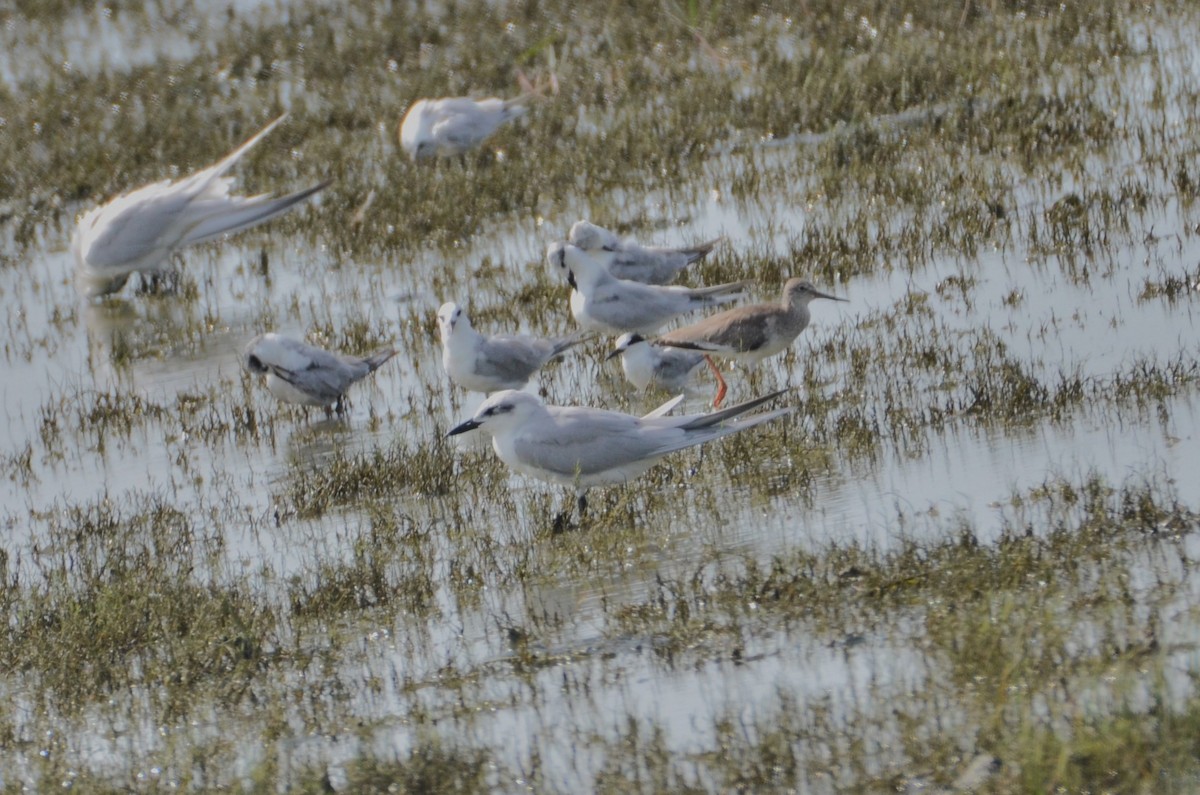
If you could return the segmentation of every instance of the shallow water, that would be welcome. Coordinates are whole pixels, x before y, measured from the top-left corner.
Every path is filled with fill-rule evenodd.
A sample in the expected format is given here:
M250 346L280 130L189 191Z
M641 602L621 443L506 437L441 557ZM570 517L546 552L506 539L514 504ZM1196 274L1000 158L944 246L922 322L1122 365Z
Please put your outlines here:
M441 370L433 314L444 299L466 303L482 330L498 330L523 287L555 279L541 259L545 247L582 215L621 212L647 244L726 238L714 259L745 253L784 259L816 224L829 224L882 197L823 195L818 174L742 199L733 185L747 171L800 173L816 151L854 133L843 128L733 145L708 157L702 179L646 191L622 188L483 219L471 238L372 260L343 255L305 220L283 230L272 225L184 253L181 266L199 296L125 294L102 304L83 303L71 284L70 219L93 202L72 205L24 248L5 232L0 297L7 319L0 439L7 572L26 581L40 577L35 549L59 544L55 522L73 506L130 504L156 494L195 522L198 536L217 539L199 567L218 580L242 582L273 603L285 604L294 584L320 582L322 567L351 564L379 509L408 519L415 550L388 572L430 582L429 604L370 606L284 627L280 648L301 636L307 652L279 664L261 698L275 700L282 719L224 703L218 686L199 685L185 715L165 719L157 707L161 682L145 682L57 717L42 714L36 672L13 673L0 684L15 703L5 721L19 742L6 755L0 785L37 780L40 754L65 754L78 771L139 788L162 776L208 786L250 783L271 757L281 786L311 766L326 766L333 787L347 786L343 766L360 757L403 758L429 737L507 751L499 788L519 789L510 772L531 769L562 791L590 789L632 725L662 729L665 746L705 789L725 787L698 758L719 745L716 720L729 714L751 726L788 694L870 748L879 773L904 755L891 747L906 730L892 718L863 723L884 697L908 704L930 694L956 720L942 652L921 640L928 606L914 605L887 626L850 620L837 631L802 620L712 629L679 660L667 638L616 631L618 607L653 601L663 579L714 576L724 563L855 546L883 552L944 541L965 524L986 545L1012 527L1012 497L1056 481L1163 485L1187 502L1200 493L1200 470L1191 464L1198 429L1194 387L1149 399L1095 399L1058 411L979 422L966 410L942 424L893 433L883 407L890 382L901 396L958 396L964 374L890 366L863 389L886 431L868 455L819 441L791 443L795 455L732 465L716 450L673 455L657 474L593 501L610 519L569 540L549 536L550 512L570 503L567 496L502 470L479 439L434 449L461 462L445 494L403 489L337 505L315 518L298 518L286 498L292 477L379 450L428 448L481 401L450 389ZM927 336L970 355L990 340L1044 384L1066 375L1099 385L1149 367L1196 363L1195 284L1175 298L1145 296L1147 283L1195 279L1197 210L1173 196L1169 176L1139 173L1149 153L1134 144L1090 157L1083 171L1020 177L1009 242L970 254L930 246L924 259L896 257L828 286L851 301L814 303L812 325L788 354L764 365L753 381L759 390L815 378L835 404L860 386L826 354L848 343L905 362L904 340ZM146 4L146 14L72 11L60 28L8 16L0 45L0 82L25 92L52 78L54 68L103 73L210 57L227 25L282 24L299 7L250 2L205 16L189 5ZM298 336L358 323L402 353L356 390L344 424L280 408L239 367L244 342L266 327ZM1189 156L1190 81L1199 70L1189 18L1180 28L1141 31L1158 53L1104 84L1120 126L1159 115L1169 122L1159 142ZM1065 196L1097 189L1131 172L1145 181L1154 197L1145 209L1126 208L1127 231L1114 231L1092 255L1035 251L1025 236ZM1162 637L1175 692L1190 696L1200 630L1192 618L1198 584L1178 564L1151 557L1131 565L1135 600L1151 600L1161 577L1184 583L1159 609L1180 617ZM629 394L614 363L599 363L607 340L549 369L539 384L552 401L649 409L662 397ZM382 190L394 147L382 122L364 154ZM872 120L883 136L901 136L944 110ZM564 307L558 316L522 316L522 331L563 334L573 327ZM91 412L105 397L149 408L124 421ZM804 414L786 425L792 439L829 438ZM815 791L856 785L844 769L827 779L801 777ZM259 435L238 431L233 413L243 409L263 421ZM1180 90L1149 108L1155 73ZM232 766L209 771L187 760L206 751ZM471 594L455 583L464 566L477 570ZM249 161L288 155L266 141ZM1103 709L1106 692L1081 697L1084 708ZM753 390L734 370L733 400ZM779 286L761 282L758 297L771 301ZM1078 644L1087 648L1091 622L1080 621ZM707 382L688 403L702 411ZM905 315L914 300L929 311ZM948 211L949 196L928 213Z

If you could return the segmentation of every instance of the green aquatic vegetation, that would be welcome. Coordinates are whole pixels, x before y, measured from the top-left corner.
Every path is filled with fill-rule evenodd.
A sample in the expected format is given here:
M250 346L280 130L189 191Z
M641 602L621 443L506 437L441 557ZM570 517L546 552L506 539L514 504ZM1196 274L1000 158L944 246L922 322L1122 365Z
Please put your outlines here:
M103 446L109 435L128 436L135 427L139 427L148 422L158 422L170 414L169 408L152 401L138 393L117 388L109 391L94 390L80 393L74 407L76 429L94 434L97 444Z
M246 585L229 583L213 573L204 573L212 539L203 538L188 518L157 497L123 507L104 501L67 509L33 520L46 524L52 543L33 552L24 564L2 557L2 600L11 619L6 628L5 669L19 673L64 708L77 709L93 699L137 685L164 687L166 699L187 703L186 692L202 680L233 686L232 681L252 675L270 657L276 623L271 608L254 597Z
M1168 779L1191 775L1195 764L1190 756L1158 753L1158 742L1175 749L1192 742L1184 730L1196 721L1195 699L1167 706L1160 672L1165 660L1160 626L1180 575L1162 574L1155 589L1133 586L1127 576L1143 553L1173 555L1171 540L1197 526L1197 513L1154 485L1114 488L1095 478L1081 482L1055 481L1011 499L1004 532L997 544L982 545L969 525L949 523L943 541L904 543L898 550L881 554L849 545L814 554L789 552L764 566L749 557L702 563L693 573L658 580L648 596L607 612L613 636L658 637L666 664L731 655L734 664L744 664L745 650L780 627L801 625L839 645L847 625L866 626L873 635L914 610L925 663L947 674L882 711L860 704L852 725L886 728L892 717L905 717L905 754L892 762L864 745L842 745L846 725L823 722L820 703L790 704L786 696L778 709L756 716L733 737L725 715L715 723L724 753L699 760L713 776L731 776L754 785L803 786L809 776L829 774L854 782L879 781L879 763L899 780L912 779L930 760L945 759L934 776L948 784L963 767L952 758L982 750L1005 761L993 774L1002 789L1063 778L1080 786ZM1129 704L1108 717L1082 711L1066 694L1097 685L1110 680L1118 704ZM1128 741L1145 763L1125 775L1097 763L1102 752L1114 753ZM964 749L944 732L943 720L962 725L970 738ZM1162 720L1147 720L1145 700L1136 697L1139 680L1155 694L1147 709ZM927 702L944 696L955 706L934 717ZM752 762L761 754L785 763L759 766ZM1054 736L1049 755L1039 740Z
M457 748L442 740L434 737L421 743L403 758L388 760L370 757L355 759L335 769L315 770L301 777L292 790L299 793L326 793L335 787L365 794L400 792L446 793L484 793L494 791L494 782L489 774L493 766L485 753L476 749ZM265 764L254 775L254 780L268 788L276 782L281 771Z
M368 318L358 318L347 322L336 324L330 319L313 325L307 336L307 341L311 344L330 350L353 355L366 356L382 349L392 347L392 330L386 322L374 321Z
M1084 314L1023 325L1049 288L1083 301L1133 272L1135 298L1184 315L1191 293L1194 94L1167 65L1161 26L1195 26L1186 4L917 3L854 7L818 0L790 10L724 0L635 6L455 2L402 9L373 2L208 15L186 2L163 25L184 24L198 45L141 67L68 70L55 52L60 17L104 12L67 3L0 10L0 26L46 35L43 77L1 88L0 188L0 266L32 313L11 313L10 362L69 361L72 341L88 336L90 370L9 411L16 443L0 453L0 472L27 490L34 514L6 513L0 596L11 619L3 661L17 706L0 714L5 786L133 787L595 791L952 789L976 759L998 757L983 790L1168 788L1194 774L1194 702L1160 680L1191 672L1187 536L1196 516L1168 487L1056 479L960 517L956 494L843 529L838 513L896 464L937 467L939 450L987 436L1006 444L1082 422L1168 433L1196 386L1195 357L1184 345L1099 363L1054 343L1100 319ZM752 277L757 300L774 300L785 277L802 274L852 300L848 314L823 314L790 351L730 386L748 395L791 383L794 417L668 461L631 485L597 491L593 517L556 535L552 517L571 508L571 495L510 474L488 449L454 449L440 438L473 397L444 391L432 314L438 300L460 300L487 330L567 333L566 289L541 261L541 246L583 216L648 242L685 242L684 228L731 236L687 277L705 283ZM319 201L217 250L245 249L220 275L189 256L178 289L82 310L68 308L38 258L64 256L73 216L122 190L207 166L287 106L290 118L237 169L241 187L277 192L331 177ZM248 376L232 377L234 337L279 326L354 354L393 344L405 351L362 418L329 427L276 404ZM396 147L396 123L417 96L516 93L515 67L560 84L475 154L434 164L412 164ZM595 340L541 381L548 400L653 407L618 390L616 369L593 362L609 341ZM860 671L911 654L915 680L873 676L824 699L779 675L827 656L838 670ZM654 716L647 689L704 694L685 741ZM77 505L54 487L139 480L144 470L164 494L124 490ZM135 449L166 441L166 460L146 466ZM142 3L108 3L118 22L137 21ZM769 685L716 699L751 676ZM528 738L524 757L510 748L514 725ZM1103 761L1135 757L1114 774Z
M285 505L300 518L318 517L335 508L352 505L362 509L367 499L386 500L400 494L445 495L451 492L456 482L455 458L448 443L439 439L431 443L412 447L402 443L396 443L386 449L375 448L363 453L339 451L310 465L301 465L289 469L285 489L281 496Z
M26 484L36 481L37 477L33 467L33 448L31 444L26 444L24 448L14 453L6 455L0 455L0 471L12 480Z
M1176 304L1186 300L1200 287L1200 268L1187 272L1169 272L1164 269L1157 281L1147 277L1138 298L1143 301L1163 298L1170 304Z

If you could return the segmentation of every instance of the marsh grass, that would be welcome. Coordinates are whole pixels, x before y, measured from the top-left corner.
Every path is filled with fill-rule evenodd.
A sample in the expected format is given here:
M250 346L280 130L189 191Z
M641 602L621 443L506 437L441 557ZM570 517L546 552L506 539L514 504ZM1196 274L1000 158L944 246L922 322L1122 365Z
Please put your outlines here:
M476 48L465 58L421 12L397 26L386 9L357 8L339 25L317 24L318 9L304 10L280 26L252 27L236 20L217 48L218 71L203 60L97 76L74 71L17 90L27 102L15 103L2 154L10 162L39 150L44 135L72 140L77 156L58 160L35 158L38 168L7 173L6 195L36 197L49 184L65 202L106 195L162 176L160 163L176 163L183 172L216 159L261 122L197 98L269 94L283 84L303 78L308 91L264 149L303 151L300 161L258 156L244 164L245 180L316 178L336 179L314 220L337 248L363 256L422 244L449 245L477 231L481 219L564 199L576 189L579 164L587 164L590 189L656 187L661 171L697 175L705 153L730 136L783 138L797 132L823 132L848 123L853 131L819 148L816 172L829 175L825 194L871 179L865 194L887 194L920 208L934 195L925 182L904 184L907 155L957 132L984 152L1012 146L1029 168L1112 138L1111 116L1095 105L1029 96L1018 87L1069 54L1072 64L1130 51L1124 30L1107 13L1077 14L1054 6L1020 17L1005 9L968 19L955 8L934 13L914 5L856 18L827 6L810 8L803 21L766 13L745 24L747 9L731 2L705 18L706 45L753 69L711 70L709 57L683 25L660 37L662 16L613 12L608 6L523 12L507 6L454 13L454 44L492 40L492 31L508 29L500 49L514 53L543 52L547 42L559 42L555 66L562 91L535 109L520 136L501 137L501 145L540 154L535 173L518 156L420 167L392 155L381 174L341 155L350 139L380 126L390 137L407 101L414 97L477 90L512 91L511 71ZM986 89L984 119L972 108L950 114L957 121L904 125L902 136L864 126L864 120L951 102ZM148 132L163 121L201 133L186 138L149 134L153 147L114 147L112 141ZM363 224L350 228L332 215L357 206L375 185L384 185ZM1001 36L999 23L1040 25L1039 37ZM355 29L355 67L335 66L345 45L345 30ZM639 101L634 86L656 85L655 102ZM780 35L801 36L795 53L780 51ZM566 37L564 30L605 30L602 38ZM601 54L610 67L597 71L586 64ZM764 91L763 86L801 86L800 92ZM1062 82L1072 86L1078 71L1068 64ZM283 220L283 232L298 231L298 220ZM832 56L840 50L858 54L849 60ZM530 68L548 68L538 57ZM598 130L580 130L581 119Z
M1132 588L1127 574L1143 552L1173 556L1175 540L1196 529L1198 515L1151 485L1114 488L1094 478L1081 483L1053 482L1034 492L1014 496L1006 530L996 545L982 545L967 525L939 544L911 543L884 555L854 547L833 548L816 555L789 553L763 565L752 559L700 565L692 574L658 579L649 597L610 611L611 633L658 638L657 655L669 666L731 654L778 626L803 625L831 643L841 643L847 622L877 628L896 626L898 615L918 611L922 654L949 677L931 682L921 700L942 693L953 700L976 746L954 750L954 740L939 731L910 746L912 758L891 761L892 773L859 775L874 768L867 747L843 746L836 761L825 758L819 749L843 734L842 724L821 727L820 710L783 692L779 708L746 724L744 717L719 717L716 726L724 756L701 759L700 766L726 785L802 787L827 770L849 781L901 782L921 768L921 760L990 753L1005 760L993 785L999 792L1056 782L1072 788L1113 787L1125 791L1188 778L1196 769L1188 727L1195 722L1196 701L1170 702L1161 675L1170 653L1161 623L1180 581L1169 575L1150 588ZM1089 712L1070 695L1097 686L1101 676L1122 708L1110 716ZM1138 769L1102 764L1128 744L1145 749ZM896 714L916 710L909 730L923 735L934 718L922 707L901 703ZM936 775L949 785L954 766L948 763ZM1146 705L1134 681L1154 693ZM1074 728L1065 733L1054 728L1063 719ZM878 713L849 719L882 720Z
M55 306L43 332L21 310L8 314L7 362L39 362L98 315L116 385L71 379L9 417L30 439L0 452L0 473L35 497L0 516L13 539L0 550L0 599L9 617L1 657L13 706L0 711L0 787L295 789L301 791L871 791L951 787L978 758L999 757L984 791L1185 791L1197 773L1190 546L1197 510L1168 483L1053 477L996 505L999 527L935 510L884 517L883 546L818 539L831 493L880 475L894 459L925 463L964 430L1012 439L1087 419L1115 430L1156 421L1165 428L1196 391L1197 363L1188 345L1136 352L1099 371L1054 356L1058 321L1015 332L982 322L992 295L1020 330L1031 298L1059 276L1081 300L1146 259L1131 299L1187 311L1197 275L1179 260L1195 233L1194 96L1163 68L1157 30L1196 26L1188 5L903 2L855 8L820 0L786 12L746 3L421 5L294 3L265 23L236 11L214 20L183 0L177 18L206 43L190 54L130 68L70 69L47 53L41 78L0 89L0 211L0 265L35 304L55 295L38 258L65 245L75 214L133 186L190 172L217 160L287 106L290 118L237 167L242 189L278 192L333 178L318 202L241 238L250 253L233 266L235 307L214 300L222 275L185 267L179 288L79 310ZM823 313L788 354L734 386L751 394L792 383L793 417L670 460L631 485L594 491L592 516L557 535L549 518L572 510L573 495L513 478L488 449L454 449L443 438L446 412L461 405L420 362L437 358L429 298L466 300L478 326L565 334L564 288L539 259L544 239L493 248L489 235L561 237L582 216L654 242L678 242L708 196L733 238L692 271L699 283L754 278L760 300L776 300L784 278L802 274L853 300L890 279L901 289L869 309ZM203 354L216 336L287 325L326 347L361 354L392 344L404 351L384 413L328 431L270 403L247 377L163 392L138 388L152 366ZM394 128L417 96L515 93L514 65L561 86L475 156L420 166L400 156ZM59 473L96 467L167 438L167 471L114 495L50 494ZM611 375L585 359L606 348L598 341L542 381L549 400L616 404ZM0 26L53 44L61 16L102 12L63 2L0 11ZM790 670L821 675L824 654L847 672L913 661L914 678L835 679L829 696L793 685ZM654 701L695 695L686 737L656 718ZM150 20L156 9L108 3L120 21ZM296 262L278 261L266 235L289 241ZM783 522L787 539L763 548L758 537ZM1179 239L1159 245L1159 222Z
M361 509L371 500L390 500L401 494L415 494L430 497L449 494L457 479L457 468L448 443L440 440L434 444L411 447L397 442L387 449L376 448L364 453L348 453L340 450L312 465L297 466L289 469L283 499L300 518L315 518L336 507L353 505Z
M350 791L364 793L416 792L431 793L490 793L487 757L477 750L454 748L435 738L413 749L405 758L392 761L370 758L354 760L337 770L315 770L299 779L294 791L302 793L326 793L332 791ZM265 767L256 772L256 779L264 786L272 785L281 771Z
M411 517L383 508L372 511L367 529L341 534L340 543L349 553L349 559L317 564L316 570L303 577L294 577L288 585L287 598L292 615L301 621L317 619L318 626L333 616L378 608L426 615L432 607L435 587L429 575L430 563L425 536L429 529L419 527Z
M271 608L255 598L247 586L227 583L207 566L216 541L199 535L189 519L158 497L121 507L105 501L45 516L52 545L34 550L27 561L3 559L4 600L10 620L6 632L5 668L29 677L62 708L81 709L91 700L138 685L161 687L180 710L187 701L183 693L203 680L230 684L253 674L270 656L275 619Z

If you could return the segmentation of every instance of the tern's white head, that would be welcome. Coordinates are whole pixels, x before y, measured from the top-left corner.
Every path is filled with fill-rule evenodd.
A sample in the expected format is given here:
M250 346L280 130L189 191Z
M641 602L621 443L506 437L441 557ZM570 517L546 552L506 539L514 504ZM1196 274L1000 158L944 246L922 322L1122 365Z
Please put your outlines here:
M438 309L437 318L439 330L443 344L447 342L454 337L456 331L463 330L468 330L472 328L468 317L460 306L453 302L446 302Z
M497 435L528 422L530 418L545 410L543 403L535 394L513 390L504 390L491 395L482 403L472 418L462 423L449 431L448 436L456 435L478 428L493 436Z
M588 290L609 275L603 265L583 250L573 245L568 244L563 247L561 255L561 261L567 273L568 282L577 290Z
M255 374L261 374L269 372L271 366L280 365L293 368L300 364L295 360L296 352L288 347L285 338L273 332L268 332L257 336L250 340L243 349L242 364L244 369Z
M546 261L554 273L559 275L566 280L568 273L565 258L565 252L568 244L562 241L555 241L548 246L546 252Z
M420 160L432 157L436 154L436 145L432 135L433 116L430 112L429 100L421 99L412 104L401 122L399 134L401 147L406 151L413 160Z
M622 369L627 379L639 389L646 389L652 381L659 377L657 369L661 362L661 352L653 347L644 337L636 333L625 333L617 339L615 347L605 359L621 356Z
M606 250L613 251L620 247L620 239L613 233L586 220L580 220L573 225L569 233L568 239L569 243L586 251Z

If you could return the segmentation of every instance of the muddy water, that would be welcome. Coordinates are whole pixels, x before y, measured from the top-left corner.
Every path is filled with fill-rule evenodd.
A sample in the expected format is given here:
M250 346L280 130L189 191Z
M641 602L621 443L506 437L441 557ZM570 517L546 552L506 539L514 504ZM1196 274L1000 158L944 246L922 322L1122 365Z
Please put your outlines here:
M672 754L699 754L715 745L714 718L769 709L783 692L830 709L834 723L850 733L883 692L901 700L927 689L940 672L910 639L920 633L921 610L888 627L847 627L841 644L796 627L761 627L744 638L713 637L703 663L675 667L654 637L613 637L609 605L652 595L658 576L679 576L722 556L768 559L780 551L854 544L880 549L945 537L948 516L970 523L984 542L1003 529L1009 497L1057 478L1168 483L1181 496L1200 495L1195 396L1186 392L1158 401L1080 406L1060 416L984 424L961 421L919 433L909 446L885 439L870 458L835 450L804 489L765 489L748 477L729 478L715 456L685 453L666 463L680 474L637 483L620 499L643 505L654 488L666 495L623 549L599 548L593 561L547 537L550 490L494 467L476 470L478 441L445 451L468 462L461 487L443 495L383 494L381 500L422 527L435 608L416 615L358 614L333 620L315 644L338 663L332 670L286 669L271 694L302 693L284 704L287 740L264 749L261 718L227 709L202 690L188 720L158 724L149 691L137 688L55 724L83 770L125 781L177 775L187 746L205 747L228 735L250 738L211 783L248 780L270 754L284 771L325 763L338 787L341 764L364 754L403 756L425 731L508 750L511 768L528 767L535 757L560 789L587 789L606 763L590 746L619 743L629 721L662 727ZM0 495L13 570L33 574L21 552L50 542L45 516L78 505L160 494L222 540L212 570L238 573L278 600L288 580L350 557L349 546L371 520L362 506L342 505L315 519L287 518L288 473L394 445L426 447L480 401L451 391L441 373L432 317L442 300L459 300L481 314L508 304L521 285L553 278L540 259L545 246L585 213L624 205L630 217L650 218L642 242L673 243L726 235L728 249L784 254L813 217L832 217L846 206L825 204L804 183L750 200L733 199L729 185L741 169L802 161L830 139L823 133L715 155L706 182L639 196L579 196L559 207L491 219L455 252L430 247L412 258L356 261L336 256L311 236L287 236L269 227L185 253L182 266L199 297L125 295L98 306L80 301L71 282L70 223L51 225L0 274L0 307L7 318L0 443L7 464ZM1144 296L1146 283L1195 273L1194 208L1171 200L1129 215L1132 228L1091 259L1026 249L1019 231L1062 198L1139 164L1132 151L1046 185L1030 177L1012 214L1015 243L969 256L937 251L924 263L881 262L873 272L832 286L851 303L813 305L814 322L791 353L763 367L761 387L795 383L839 337L888 348L874 321L920 295L931 312L925 321L945 339L968 339L986 328L1027 371L1051 382L1061 373L1102 381L1135 367L1196 359L1193 289L1176 300ZM281 410L241 372L236 355L246 340L265 327L302 336L319 323L338 328L364 319L402 354L354 392L352 413L343 424ZM151 4L145 21L74 14L60 30L9 26L0 75L10 85L45 78L54 65L91 71L200 56L222 29L219 14L182 33L164 22L171 10ZM539 386L558 402L649 407L655 399L629 394L599 344L546 373ZM462 556L507 572L522 565L563 564L530 583L485 579L472 601L445 583ZM127 430L105 425L92 411L105 395L162 408L161 415L133 417ZM538 650L557 663L521 671L507 626L539 627ZM18 678L3 684L22 706L10 721L18 737L32 738L46 727ZM448 501L478 498L470 540L447 533ZM1198 64L1182 35L1158 66L1184 84ZM40 741L28 739L0 780L8 786L34 770ZM272 419L271 433L256 437L232 431L235 406ZM522 330L556 334L571 330L563 287L560 316L526 318ZM179 415L181 394L200 402L215 417L216 431ZM862 730L867 742L887 746L897 727L885 724ZM944 377L912 371L917 390L948 390ZM794 474L792 461L762 461L764 480ZM286 5L245 3L238 14L287 15ZM509 489L484 498L480 477L500 477ZM1167 98L1166 119L1187 115L1184 98ZM823 380L832 395L845 387L845 376L831 370ZM1171 640L1195 646L1196 627L1183 625ZM499 269L486 281L471 278L485 258ZM470 671L463 680L442 683L442 671ZM1134 69L1122 86L1137 87L1145 77ZM1132 119L1145 108L1113 104ZM762 284L760 298L773 298L778 286ZM283 156L266 144L253 157ZM1182 650L1180 671L1197 662ZM354 722L370 731L337 730ZM30 471L16 464L28 450Z

